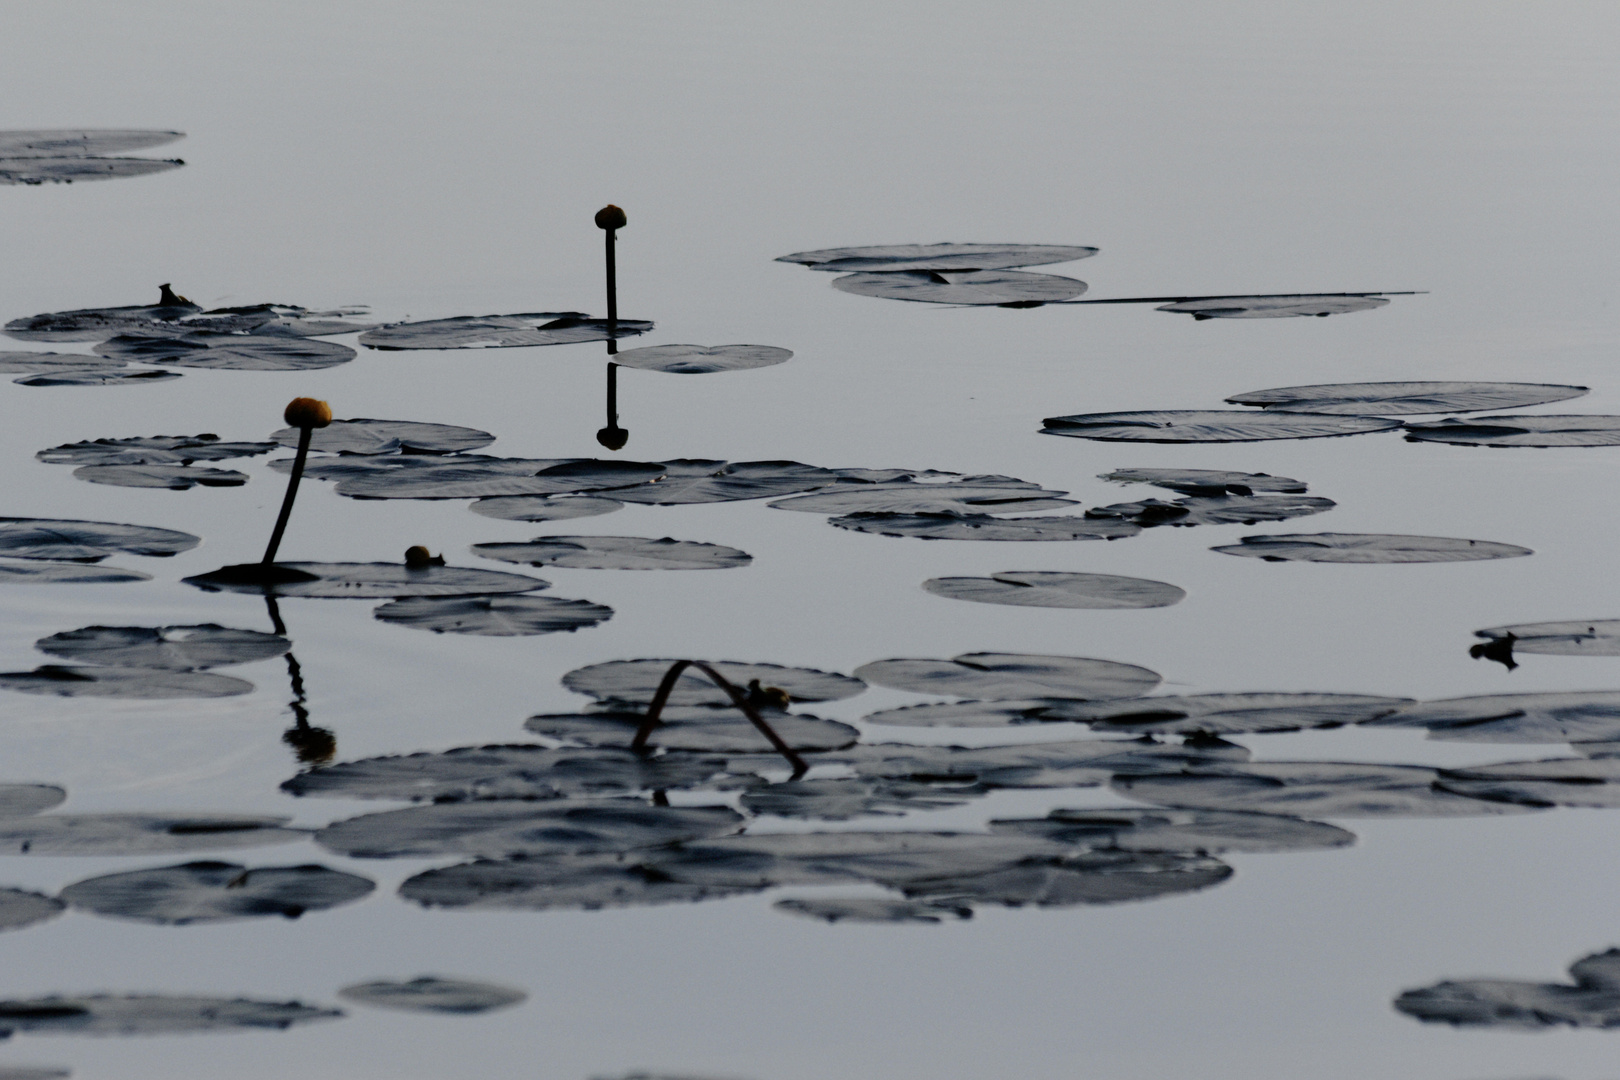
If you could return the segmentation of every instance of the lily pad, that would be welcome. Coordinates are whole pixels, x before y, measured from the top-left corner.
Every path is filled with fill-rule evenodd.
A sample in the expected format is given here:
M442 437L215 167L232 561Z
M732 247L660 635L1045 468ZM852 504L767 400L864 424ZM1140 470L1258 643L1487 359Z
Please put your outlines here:
M828 486L839 481L839 472L790 461L759 461L730 463L719 461L680 459L661 463L666 469L665 474L644 485L614 490L610 496L616 500L641 504L680 505L728 502L789 495Z
M1071 299L1087 290L1086 282L1066 277L1009 270L896 270L853 273L832 281L834 289L858 295L899 300L962 305L1036 305Z
M164 159L101 157L26 157L22 158L0 158L0 184L40 185L46 183L68 183L142 176L178 168L186 163L180 159Z
M19 318L5 324L5 333L22 340L65 341L101 341L125 332L151 333L166 330L181 333L200 328L180 321L200 314L201 307L165 291L158 304L69 310ZM256 320L249 325L257 325L264 320Z
M612 362L625 367L679 374L698 374L755 369L780 364L792 358L793 352L789 349L759 345L727 345L721 346L666 345L628 350L612 356Z
M1579 757L1522 762L1510 762L1468 768L1442 769L1436 783L1442 789L1470 797L1537 807L1620 808L1620 757Z
M645 857L647 867L680 882L758 886L870 881L896 888L953 876L968 876L1006 868L1029 858L1057 858L1072 853L1061 845L1037 838L977 833L883 831L879 832L830 832L747 834L719 838L689 845L680 853L649 852Z
M139 488L154 488L181 491L197 486L210 487L237 487L247 483L249 477L240 471L178 465L92 465L78 467L73 474L76 479L99 484Z
M276 449L276 444L268 442L227 442L212 434L206 433L193 436L160 436L89 440L65 444L39 451L34 457L43 463L82 466L175 465L188 465L196 461L215 461L256 456Z
M1309 762L1267 762L1225 766L1212 770L1115 777L1111 785L1122 795L1160 805L1185 808L1303 814L1319 817L1433 817L1525 812L1531 808L1467 798L1436 787L1437 770L1422 767L1313 761Z
M864 778L801 780L769 785L744 792L740 804L751 813L783 817L830 821L877 815L899 815L914 811L931 811L964 805L984 795L986 789L973 785L948 786L913 781Z
M855 670L856 677L874 685L920 693L948 695L983 700L1007 700L1033 698L1061 698L1085 701L1137 697L1152 690L1162 679L1157 673L1140 666L1111 661L1078 657L983 652L960 655L949 660L899 659L872 662Z
M340 997L358 1004L405 1011L456 1014L476 1014L516 1005L527 999L527 994L522 990L486 983L429 976L423 976L405 982L377 981L346 986L338 991Z
M1032 858L1005 868L977 874L944 877L912 883L903 888L907 895L933 900L1008 906L1060 907L1142 901L1209 888L1222 883L1234 873L1230 866L1212 857L1174 854L1115 851L1093 851L1058 859Z
M1177 443L1220 443L1343 436L1400 428L1401 422L1387 418L1294 412L1247 412L1236 410L1165 410L1082 414L1046 418L1041 433L1106 441Z
M829 523L837 527L859 532L932 540L1035 541L1111 540L1139 535L1142 527L1132 522L1056 516L1021 518L1002 518L983 513L898 513L866 512L830 518Z
M484 636L525 636L577 630L597 625L613 617L613 608L583 600L521 595L517 596L411 597L393 601L376 609L373 617L386 622L418 629Z
M188 533L152 527L78 520L0 517L0 554L14 558L95 562L117 553L159 557L167 557L196 547L201 539Z
M918 727L1000 727L1040 722L1051 702L1043 699L981 701L974 700L907 706L878 711L862 718L866 724Z
M543 910L576 908L590 910L614 907L703 901L761 891L764 885L727 885L682 883L618 855L607 854L591 856L480 861L421 873L406 880L399 888L400 897L424 906L473 910Z
M1606 1029L1620 1026L1620 948L1582 958L1570 967L1571 983L1538 983L1488 979L1445 981L1431 987L1405 991L1393 1002L1396 1009L1426 1023L1447 1023L1454 1026L1514 1028L1524 1030L1542 1030L1559 1026Z
M258 371L302 371L323 369L346 363L355 357L355 351L347 346L298 336L225 333L199 331L181 336L150 337L137 334L122 334L97 344L93 351L98 355L122 361L217 370Z
M107 813L93 814L43 815L0 819L0 853L51 856L131 856L256 847L307 839L308 832L285 827L286 817L240 815Z
M1495 743L1603 742L1620 738L1620 691L1591 691L1485 695L1412 703L1390 714L1365 723L1381 726L1428 728L1430 738L1438 740Z
M254 684L233 677L198 671L172 671L131 668L44 665L30 672L0 672L0 688L40 695L150 700L193 699L235 696L251 692Z
M785 898L774 903L773 907L777 910L834 924L841 922L864 923L940 923L947 918L962 919L972 918L971 906L898 899L861 897L857 898Z
M65 906L60 900L40 894L14 889L0 888L0 931L19 929L51 919L62 913ZM0 1072L0 1080L3 1080L3 1072Z
M99 567L76 563L33 562L29 563L12 563L0 562L0 584L114 583L151 580L151 575L142 572L111 567Z
M860 678L812 669L766 664L710 660L710 665L735 686L743 690L753 681L784 690L794 702L812 702L840 700L860 694L867 686ZM650 703L660 683L676 660L672 659L616 660L578 668L562 676L562 684L569 690L605 701ZM671 705L731 705L731 698L697 669L688 666L676 680L667 702Z
M524 543L483 543L471 545L470 550L485 558L537 566L547 565L575 569L638 570L699 570L732 568L749 565L753 558L745 552L721 545L677 540L666 537L657 539L613 536L546 536Z
M1449 419L1431 423L1407 423L1406 440L1450 443L1458 445L1500 447L1583 447L1620 445L1620 416L1592 415L1521 415Z
M1092 739L1055 743L1029 743L990 747L863 745L827 755L823 760L848 764L858 776L955 784L975 783L990 788L1030 789L1098 786L1121 774L1157 774L1173 768L1204 768L1247 762L1250 753L1243 747L1214 739L1179 745L1130 740Z
M1455 538L1381 534L1319 533L1244 537L1239 544L1214 547L1213 551L1276 562L1287 561L1370 564L1375 563L1424 563L1478 561L1533 555L1532 549L1503 543Z
M97 995L69 997L59 996L21 1000L0 1000L0 1038L15 1033L46 1035L164 1035L241 1030L286 1029L297 1023L342 1017L342 1011L307 1006L300 1003L167 995Z
M1124 483L1146 483L1194 496L1216 496L1226 494L1249 495L1258 493L1303 494L1308 490L1305 482L1263 473L1249 473L1220 470L1189 469L1137 468L1116 470L1098 478Z
M256 631L228 628L213 623L187 626L143 627L92 626L53 635L36 641L36 647L45 653L71 661L127 668L158 669L170 671L195 671L221 666L253 662L283 655L292 645L284 636Z
M183 132L149 129L47 129L0 131L0 158L23 158L88 157L123 153L171 143L185 137Z
M1369 294L1296 294L1292 295L1261 295L1199 298L1162 305L1156 310L1190 314L1198 321L1216 318L1274 318L1304 316L1323 316L1376 309L1391 302L1384 296Z
M775 261L803 264L810 269L839 272L866 270L902 271L908 270L990 270L1059 263L1087 258L1098 253L1096 247L1030 244L994 244L938 243L923 245L887 245L838 248L799 252L779 257Z
M358 900L372 892L375 884L365 878L316 865L249 868L233 863L207 861L93 877L67 886L60 895L68 905L100 915L166 925L184 925L271 916L295 919L309 911L322 910Z
M664 467L657 464L584 459L555 461L489 458L469 461L452 455L427 465L403 469L385 469L362 473L340 480L336 491L350 497L382 499L393 498L430 499L479 498L506 495L543 495L606 491L637 486L663 475Z
M1093 508L1086 511L1086 518L1131 521L1145 528L1159 526L1190 527L1200 525L1238 524L1253 525L1261 522L1278 521L1324 512L1337 506L1331 499L1299 495L1219 495L1190 497L1169 502L1153 499Z
M69 386L141 385L170 380L181 377L180 373L163 370L126 370L114 368L83 368L55 370L26 376L12 381L19 385L34 387Z
M1222 693L1156 697L1104 703L1050 703L1039 719L1043 721L1070 721L1086 723L1101 732L1114 733L1199 735L1285 732L1366 723L1391 714L1412 703L1409 699L1360 695L1309 693Z
M529 592L549 587L548 581L506 572L451 566L408 567L397 563L338 563L292 562L275 564L278 568L309 576L309 580L253 581L230 567L181 580L207 591L227 591L283 597L376 599L410 597L474 596Z
M60 354L52 352L0 351L0 373L34 373L119 370L125 366L122 361L112 361L99 356L79 354Z
M479 449L493 442L496 436L480 430L452 425L411 421L354 418L334 421L326 427L313 431L311 449L319 452L363 455L406 454L451 454ZM269 438L285 447L297 447L299 440L299 429L288 427L274 432Z
M494 519L534 522L569 520L612 513L623 508L624 503L616 499L596 496L569 496L522 495L518 496L496 496L477 499L468 507L474 512Z
M923 590L946 598L1001 605L1077 609L1134 609L1164 607L1179 603L1186 595L1185 591L1173 585L1152 580L1112 575L1042 571L1008 571L985 577L952 577L929 579L922 584Z
M1210 810L1108 809L1058 809L1039 819L1008 819L991 821L990 830L1034 837L1090 849L1208 854L1234 851L1258 853L1330 849L1347 846L1355 842L1355 834L1334 825L1283 815Z
M65 790L54 785L32 784L0 784L0 819L31 815L51 808L63 802L67 796Z
M1047 490L1035 484L1003 477L966 477L943 483L920 483L903 481L877 484L850 484L771 503L772 508L831 514L874 512L911 514L922 513L977 514L1036 511L1076 505L1073 501L1059 498L1067 492Z
M1589 388L1571 385L1500 382L1446 381L1402 381L1306 385L1247 392L1224 399L1230 404L1258 406L1269 410L1380 416L1471 412L1524 407L1571 399L1589 393Z
M512 315L466 316L420 322L392 324L367 331L359 339L361 345L380 350L454 349L537 346L604 341L639 335L653 329L653 322L620 318L611 328L608 320L591 318L579 312L544 312Z
M774 753L774 746L735 708L698 709L698 715L665 716L653 729L647 744L649 748L722 754ZM527 730L550 739L582 746L628 748L645 717L635 711L583 714L552 714L532 716L524 724ZM860 732L847 725L814 717L771 712L766 719L778 736L796 751L811 752L841 749L855 744Z
M1474 636L1493 642L1511 642L1512 652L1569 656L1620 656L1620 619L1603 620L1572 620L1502 626L1475 631Z

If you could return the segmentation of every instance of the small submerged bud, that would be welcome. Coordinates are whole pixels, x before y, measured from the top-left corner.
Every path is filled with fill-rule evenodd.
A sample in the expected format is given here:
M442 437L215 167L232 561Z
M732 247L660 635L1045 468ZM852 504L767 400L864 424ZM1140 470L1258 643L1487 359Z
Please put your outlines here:
M605 230L612 230L625 227L627 223L627 217L625 211L613 204L609 204L597 212L593 218L598 228Z
M443 555L433 556L425 546L413 545L406 550L404 557L405 566L414 569L446 565Z
M173 292L170 283L160 284L160 297L159 306L194 306L190 300Z
M747 702L757 708L766 708L779 711L785 711L791 706L791 697L784 689L773 686L762 686L760 680L754 679L747 684Z
M332 422L332 412L328 402L306 397L292 399L284 413L284 420L288 425L298 428L324 428Z

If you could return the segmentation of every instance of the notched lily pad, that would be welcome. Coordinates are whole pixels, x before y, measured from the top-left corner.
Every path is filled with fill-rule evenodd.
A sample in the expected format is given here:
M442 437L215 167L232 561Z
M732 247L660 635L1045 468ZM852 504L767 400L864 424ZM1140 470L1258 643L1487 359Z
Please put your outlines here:
M1071 299L1084 293L1088 287L1084 281L1060 276L1007 270L891 270L874 272L859 272L835 279L832 284L835 289L858 295L899 300L962 305L1007 305L1032 306Z
M1370 310L1385 306L1391 302L1384 296L1373 294L1295 294L1291 295L1258 295L1200 298L1161 305L1156 310L1190 314L1198 321L1216 318L1272 318L1328 315Z
M1502 626L1475 631L1474 636L1496 643L1511 644L1512 652L1564 656L1620 656L1620 619L1602 620L1572 620Z
M905 513L861 512L828 519L831 525L852 531L931 540L1039 541L1111 540L1139 535L1141 527L1133 522L1055 516L1022 518L1002 518L983 513Z
M379 350L455 349L538 346L604 341L640 335L653 329L653 322L621 318L611 325L606 319L595 319L578 312L545 312L510 315L466 316L420 322L392 324L367 331L358 338L362 345Z
M1380 726L1427 728L1433 740L1499 743L1601 742L1620 739L1620 691L1594 691L1485 695L1411 703L1388 715L1365 723Z
M692 714L666 717L654 727L646 745L651 748L721 754L774 753L774 746L737 709L692 707ZM551 714L529 717L524 728L544 737L578 746L628 748L645 718L641 713L618 711L586 714ZM815 717L770 712L767 721L776 733L795 751L812 752L841 749L855 744L860 732L847 725Z
M346 986L337 992L340 997L356 1003L375 1007L405 1011L456 1014L476 1014L520 1004L528 996L524 991L494 984L432 976L422 976L408 981L377 981Z
M89 440L65 444L39 451L34 457L43 463L82 466L184 465L197 461L216 461L255 456L276 449L276 444L268 442L226 442L210 432L193 436L160 436Z
M939 243L920 245L884 245L838 248L799 252L779 257L775 261L801 264L811 269L838 272L869 270L896 271L936 270L992 270L1075 261L1098 254L1096 247L1034 244L996 244Z
M577 630L598 625L612 617L613 608L583 600L520 595L516 596L409 597L381 606L374 611L374 617L382 621L417 629L483 636L526 636Z
M622 509L625 503L616 499L596 496L571 496L521 495L517 496L496 496L477 499L468 507L474 512L487 517L503 520L534 522L565 520L602 515Z
M200 671L173 671L133 668L44 665L32 671L0 673L0 689L50 696L114 698L129 700L159 700L213 698L241 695L252 691L253 684L242 679Z
M860 694L867 686L860 678L806 668L788 667L773 664L714 661L708 663L738 689L746 689L753 680L785 691L793 701L810 702L840 700ZM650 703L660 683L676 659L636 659L605 662L576 669L561 677L565 688L604 701ZM730 706L731 698L696 668L687 667L676 680L667 703L676 706L705 705Z
M342 1011L307 1006L300 1003L167 995L88 995L71 997L58 996L0 1001L0 1038L15 1033L46 1035L164 1035L263 1029L285 1030L297 1023L342 1017Z
M156 627L123 627L91 626L52 635L36 642L36 647L45 653L71 661L127 668L160 669L170 671L194 671L220 666L253 662L286 654L291 642L279 635L210 624Z
M856 677L874 685L921 693L946 695L992 701L1037 698L1060 698L1086 701L1137 697L1152 690L1162 679L1156 672L1134 665L1092 658L1002 653L970 653L947 660L898 659L873 662L856 669Z
M1431 987L1405 991L1393 1002L1395 1009L1426 1023L1446 1023L1459 1027L1501 1027L1535 1031L1561 1026L1604 1029L1620 1026L1620 948L1588 956L1570 966L1571 983L1537 983L1492 979L1448 980Z
M181 580L207 591L223 591L271 595L280 597L377 599L411 597L474 596L528 592L549 587L549 583L540 579L504 572L452 566L409 567L393 563L336 563L292 562L275 565L307 578L269 582L250 579L233 566Z
M369 879L316 865L249 868L242 865L213 860L94 877L67 886L60 896L70 906L105 916L166 925L184 925L273 916L295 919L309 911L322 910L362 899L376 887Z
M1399 381L1308 385L1247 392L1224 399L1230 404L1262 407L1269 410L1380 416L1470 412L1531 406L1575 398L1588 393L1589 388L1570 385L1497 382L1447 381Z
M1188 527L1200 525L1239 524L1249 525L1317 514L1337 506L1331 499L1299 495L1218 495L1189 497L1170 502L1154 499L1091 508L1085 512L1088 519L1120 520L1133 522L1145 528L1160 526Z
M794 352L783 348L759 345L698 346L677 344L634 349L619 353L610 359L621 366L680 374L698 374L755 369L780 364L792 358Z
M971 784L951 786L913 781L855 777L842 779L800 780L768 785L745 792L739 801L750 813L783 817L831 821L878 815L899 815L914 811L931 811L964 805L984 795L987 789Z
M1236 410L1167 410L1081 414L1046 418L1041 433L1106 441L1177 443L1215 443L1335 437L1401 428L1400 421L1379 417L1289 412L1247 412Z
M1030 836L1089 849L1207 854L1226 852L1268 853L1338 848L1352 844L1356 835L1337 826L1286 815L1207 810L1147 810L1112 808L1104 809L1057 809L1044 818L995 820L990 823L991 831Z
M155 488L180 491L198 486L209 487L237 487L247 483L249 477L240 471L178 465L91 465L78 467L73 474L76 479L98 484L139 488Z
M1406 440L1450 443L1460 445L1499 447L1583 447L1620 445L1620 416L1590 415L1522 415L1477 417L1444 420L1432 423L1407 423Z
M610 536L546 536L524 543L484 543L471 545L470 550L482 557L521 564L579 569L634 570L699 570L732 568L749 565L753 558L745 552L721 545L671 539Z
M1220 470L1190 469L1138 468L1117 470L1100 475L1099 479L1125 483L1144 483L1166 488L1191 496L1248 495L1258 493L1303 494L1308 490L1305 482L1263 473L1249 473Z
M110 567L91 566L80 563L61 563L47 562L13 563L0 562L0 584L117 583L151 580L151 575L142 572Z
M288 818L245 815L159 814L90 814L44 815L0 819L0 853L54 856L130 856L255 847L306 839L306 831L284 827Z
M183 532L152 527L76 520L0 517L0 554L14 558L95 562L117 553L159 557L167 557L197 547L201 538Z
M709 460L678 459L661 463L667 472L644 485L614 490L610 496L616 500L641 504L680 505L740 501L794 494L828 486L841 480L839 472L791 461L728 462Z
M1138 609L1171 606L1185 598L1185 591L1173 585L1152 580L1112 575L1040 571L1008 571L986 577L952 577L929 579L922 584L923 590L946 598L1001 605L1080 609Z
M1244 537L1239 544L1214 547L1212 551L1275 562L1286 561L1369 564L1378 563L1424 563L1477 561L1533 555L1532 549L1503 543L1456 538L1381 534L1319 533Z
M496 436L480 430L452 425L411 421L355 418L334 421L326 427L313 431L310 448L315 451L338 454L377 455L402 453L413 454L451 454L479 449L493 442ZM275 442L289 448L298 446L299 429L288 427L274 432L269 438Z
M1146 802L1173 807L1302 814L1318 817L1430 817L1525 812L1531 808L1483 801L1445 791L1435 785L1437 770L1414 766L1327 762L1260 762L1187 772L1114 777L1112 785L1120 794Z
M65 906L60 900L40 894L8 888L0 888L0 931L19 929L51 919L62 913ZM0 1069L0 1080L4 1078L4 1071Z
M1112 733L1199 735L1288 732L1308 729L1331 728L1369 722L1389 715L1411 703L1409 699L1373 696L1312 693L1220 693L1156 697L1104 703L1050 703L1038 718L1042 721L1068 721L1086 723L1099 731Z
M93 351L98 355L117 360L154 365L169 365L202 369L248 371L302 371L323 369L346 363L355 357L355 351L347 346L298 336L224 333L203 330L179 336L154 337L137 334L122 334L97 344Z
M777 910L834 924L841 922L864 923L922 923L937 924L949 918L959 920L972 918L971 906L898 899L861 897L857 898L785 898L774 903L773 907Z

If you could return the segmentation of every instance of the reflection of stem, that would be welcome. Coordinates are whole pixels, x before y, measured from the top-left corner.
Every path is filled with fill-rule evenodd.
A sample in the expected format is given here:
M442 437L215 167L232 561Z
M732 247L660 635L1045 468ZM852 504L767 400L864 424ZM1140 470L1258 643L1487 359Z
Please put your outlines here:
M795 779L808 771L808 765L768 724L748 700L746 695L706 662L693 660L676 660L658 686L645 718L631 743L631 750L643 750L653 730L660 722L659 718L672 693L677 680L687 667L694 667L705 674L730 697L733 703L792 765Z
M299 663L290 650L284 654L293 698L288 704L295 719L295 726L282 734L283 741L293 748L299 761L317 765L329 762L336 752L336 740L331 731L311 726L306 693ZM274 629L278 635L285 637L287 633L276 598L267 592L265 598L268 613Z
M313 433L313 427L303 425L299 430L299 441L285 496L271 537L262 562L266 566L274 563L276 554L288 523L300 481L304 470Z
M617 398L617 381L616 376L618 365L610 361L607 366L607 395L606 399L607 419L607 427L612 428L618 427ZM610 352L613 343L610 339Z

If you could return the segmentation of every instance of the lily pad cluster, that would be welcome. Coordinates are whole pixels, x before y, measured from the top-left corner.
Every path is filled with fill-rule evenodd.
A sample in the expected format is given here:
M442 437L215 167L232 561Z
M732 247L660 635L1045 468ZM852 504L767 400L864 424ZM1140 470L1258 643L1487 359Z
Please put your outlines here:
M210 668L258 661L280 656L290 648L290 642L281 635L203 624L186 626L138 627L90 626L49 636L35 643L41 651L70 663L44 665L32 671L0 673L0 688L61 697L97 697L142 700L225 697L249 693L254 686L248 681L211 672Z
M276 443L225 441L212 432L190 436L156 436L94 439L65 444L37 452L35 458L43 463L75 465L74 476L87 482L130 487L188 490L194 487L235 487L247 483L247 475L236 470L194 465L198 462L215 462L256 456L276 449Z

